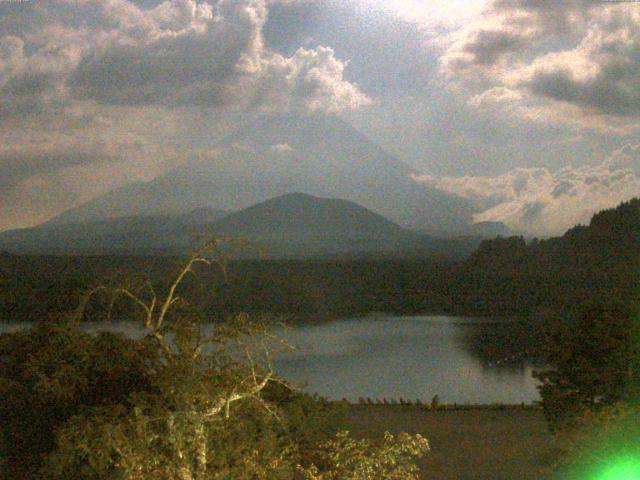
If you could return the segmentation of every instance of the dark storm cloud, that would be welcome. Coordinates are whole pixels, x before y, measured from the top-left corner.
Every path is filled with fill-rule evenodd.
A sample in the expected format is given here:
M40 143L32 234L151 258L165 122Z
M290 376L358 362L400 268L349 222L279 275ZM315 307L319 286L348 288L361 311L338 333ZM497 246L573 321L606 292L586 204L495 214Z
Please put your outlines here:
M604 65L598 74L593 78L582 80L575 79L570 72L561 69L557 70L536 72L525 84L534 94L573 104L607 114L622 116L636 116L640 114L640 84L638 84L638 66L629 65L625 72L618 68L608 68Z
M226 56L213 57L206 62L207 56L212 54L205 44L194 44L183 40L172 45L159 45L148 47L117 46L105 53L95 54L84 58L72 75L70 85L81 97L95 100L102 103L119 105L163 103L168 104L192 104L217 105L225 103L225 98L231 99L233 83L228 81L235 77L235 67L243 51L228 52Z
M598 21L592 24L588 32L572 52L573 58L558 56L543 57L533 64L532 73L522 82L535 94L574 104L611 115L632 116L640 115L640 7L633 10L615 10L599 14Z
M524 204L521 213L521 218L523 222L532 223L536 223L540 218L544 209L545 205L543 202L535 201L537 202L528 202Z
M523 13L535 16L536 23L542 26L543 30L548 33L566 34L571 32L575 26L588 20L591 9L601 7L604 2L600 0L565 0L561 1L553 0L495 0L488 9L491 14L506 14L515 25L527 26L529 22L525 16L517 15Z
M519 50L526 45L526 37L517 32L500 31L492 30L482 30L474 33L474 38L469 41L464 47L463 51L469 55L467 62L472 64L481 65L493 65L505 55ZM464 66L463 64L458 66Z

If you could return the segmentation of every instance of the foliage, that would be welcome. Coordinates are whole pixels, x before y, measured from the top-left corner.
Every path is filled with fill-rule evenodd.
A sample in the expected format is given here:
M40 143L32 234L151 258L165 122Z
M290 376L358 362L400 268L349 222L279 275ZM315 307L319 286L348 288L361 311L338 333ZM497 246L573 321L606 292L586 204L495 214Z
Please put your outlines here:
M150 376L154 390L130 397L132 409L106 407L77 417L59 430L57 449L49 455L42 474L49 478L107 478L113 476L124 479L163 478L182 480L212 478L286 478L292 469L294 446L277 424L278 414L262 396L262 392L270 383L282 381L274 375L270 361L270 347L266 346L267 335L263 328L250 324L244 316L238 316L233 325L219 324L207 333L193 321L193 311L179 307L185 302L178 292L185 277L193 272L196 265L217 263L224 268L225 264L204 252L192 257L168 285L165 292L158 293L150 282L143 292L127 287L110 288L98 287L90 293L111 289L113 304L118 297L124 297L138 306L143 314L143 325L156 347L160 362Z
M198 272L201 283L191 278L183 281L182 290L191 292L208 322L238 313L288 315L297 319L334 319L376 311L410 314L415 313L536 317L542 310L564 315L585 302L628 301L640 292L640 200L633 200L595 215L589 226L579 226L556 238L526 241L522 237L500 238L485 241L468 260L456 262L431 258L347 257L318 259L242 260L230 262L228 279L213 269ZM173 259L166 257L44 257L0 254L0 321L27 321L36 319L53 310L67 310L73 307L81 292L119 271L126 277L143 272L153 279L164 278ZM216 286L218 295L207 295L207 289ZM155 282L154 287L161 291L163 282Z
M241 480L292 479L297 465L337 461L348 463L357 472L374 462L394 473L409 474L418 470L409 460L427 443L420 437L401 436L396 443L392 436L375 449L367 443L353 443L340 436L318 450L317 444L328 438L340 409L296 392L273 372L270 356L283 347L263 325L250 322L246 315L238 315L228 322L203 327L199 322L201 312L185 300L184 280L201 264L226 266L208 252L194 255L160 290L149 282L135 282L122 286L97 286L85 296L76 314L58 322L43 322L30 331L0 336L0 387L7 400L1 407L2 478L27 478L100 480L110 478L125 480L159 479L168 480L236 479ZM81 332L79 321L90 309L90 299L106 293L109 306L127 299L141 314L146 336L138 341L104 333L94 337ZM380 457L366 461L367 455ZM336 463L328 468L342 468Z
M546 418L552 430L570 428L585 409L596 410L604 406L611 405L624 398L635 375L633 370L634 358L637 354L634 336L635 323L628 309L614 304L583 306L576 319L569 322L556 322L549 332L545 347L547 360L554 369L534 374L542 383L539 388Z
M428 452L429 448L428 440L418 434L414 436L404 433L395 436L387 432L381 441L376 442L366 439L357 440L350 437L348 431L343 431L336 434L335 438L321 445L323 467L322 472L314 465L306 469L300 467L297 474L305 480L417 480L418 468L412 459L421 457Z
M289 436L297 449L299 463L307 465L319 462L318 443L333 437L344 423L349 407L348 403L343 401L338 402L326 400L315 395L308 395L279 383L273 383L264 390L264 398L275 406L281 414L280 418L281 424L285 426Z
M1 455L6 462L0 474L0 478L33 478L41 463L41 455L54 449L54 432L68 420L88 408L104 406L127 406L132 393L153 390L150 380L150 373L157 360L155 351L144 341L136 342L121 335L106 332L93 336L81 332L76 323L68 316L41 322L28 331L0 335L0 430L3 441Z

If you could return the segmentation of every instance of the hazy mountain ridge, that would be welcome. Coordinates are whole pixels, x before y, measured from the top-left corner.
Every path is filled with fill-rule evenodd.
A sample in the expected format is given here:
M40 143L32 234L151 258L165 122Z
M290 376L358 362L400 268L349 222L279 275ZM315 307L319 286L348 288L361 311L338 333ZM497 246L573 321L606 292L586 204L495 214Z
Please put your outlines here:
M471 250L480 243L422 237L422 250L405 251L404 255L344 254L287 259L239 259L231 264L233 281L223 295L213 295L209 300L209 312L219 312L231 307L237 311L332 318L342 318L373 311L419 314L530 317L533 325L550 314L561 314L586 303L630 302L638 306L640 289L640 200L635 200L595 215L589 226L577 226L563 236L541 241L526 241L521 237L502 238L484 242L469 259L456 262L451 259L435 258L425 253ZM160 272L170 268L174 263L163 257L101 256L52 256L12 255L0 236L0 286L7 285L5 289L0 288L0 316L9 319L40 319L53 305L64 310L75 308L78 302L59 293L72 292L79 295L97 282L104 281L113 270L134 273L153 268ZM255 213L255 209L249 209L215 223L229 225ZM203 273L209 281L220 280L216 268ZM12 289L18 293L3 296ZM398 229L390 222L392 232Z
M193 246L204 225L223 217L228 213L220 210L200 208L186 214L149 216L142 215L122 217L91 222L66 224L46 223L38 227L9 231L0 233L0 248L19 253L70 254L111 253L124 253L131 254L161 251L169 247L173 249L186 249Z
M235 234L255 236L262 238L286 238L286 235L295 234L296 238L311 239L320 235L329 238L333 236L347 236L351 238L378 239L395 239L398 235L417 236L414 232L409 232L380 215L370 211L352 202L340 199L328 198L320 198L300 193L292 193L277 197L230 214L213 225L214 231L224 234Z
M0 233L0 248L19 253L90 254L153 254L184 253L198 245L198 238L208 237L237 238L248 240L250 244L239 254L251 257L265 254L271 257L301 257L373 254L396 256L434 255L461 258L471 253L480 239L445 240L435 239L403 228L380 215L352 202L346 200L321 198L299 193L280 196L233 213L207 209L197 209L187 215L169 216L134 216L89 223L69 224L47 224L34 228Z
M215 236L236 236L264 244L268 249L268 254L279 256L307 256L345 253L384 252L391 254L420 246L423 238L415 233L404 229L383 217L354 203L345 200L321 198L299 193L293 193L280 196L231 214L208 227Z
M361 133L336 116L318 115L277 115L259 117L223 140L209 157L198 162L183 165L147 183L137 183L119 188L56 217L50 223L78 223L131 215L153 215L186 212L198 207L210 207L223 210L238 210L283 194L301 192L321 197L341 198L355 202L386 217L404 227L439 235L464 232L470 224L473 211L469 202L456 196L415 182L410 175L419 173L386 152Z

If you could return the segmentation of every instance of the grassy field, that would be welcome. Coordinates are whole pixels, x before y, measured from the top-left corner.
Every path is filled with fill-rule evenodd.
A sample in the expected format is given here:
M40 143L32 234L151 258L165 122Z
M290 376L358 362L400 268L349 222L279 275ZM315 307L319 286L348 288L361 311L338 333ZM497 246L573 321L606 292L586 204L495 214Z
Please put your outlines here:
M557 454L557 446L554 437L547 431L542 412L538 409L507 408L502 410L494 409L442 410L430 411L414 406L390 405L353 405L348 412L347 425L355 436L367 436L380 435L386 430L395 433L403 431L422 434L428 438L432 451L420 461L421 479L442 480L541 480L549 477L545 474Z

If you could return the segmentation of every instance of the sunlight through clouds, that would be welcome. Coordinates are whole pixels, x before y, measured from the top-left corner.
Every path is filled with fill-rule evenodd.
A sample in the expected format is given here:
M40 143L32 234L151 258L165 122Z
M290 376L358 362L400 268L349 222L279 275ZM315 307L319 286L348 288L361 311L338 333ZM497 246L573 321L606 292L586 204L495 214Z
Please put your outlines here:
M451 27L459 25L480 13L487 3L487 0L357 0L370 8L379 9L398 16L404 20L417 23L425 27Z

